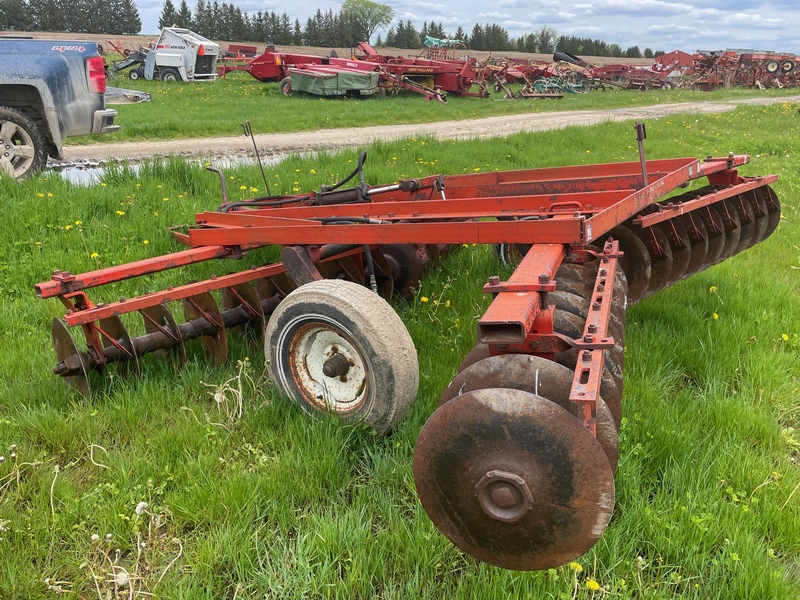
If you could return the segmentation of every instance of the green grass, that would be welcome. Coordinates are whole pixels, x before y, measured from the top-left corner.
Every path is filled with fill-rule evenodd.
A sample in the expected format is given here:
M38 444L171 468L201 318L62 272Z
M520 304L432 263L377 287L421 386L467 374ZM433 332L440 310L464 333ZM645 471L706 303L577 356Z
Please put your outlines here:
M458 551L434 528L416 499L411 468L415 438L475 339L475 322L490 301L479 290L491 274L508 275L487 247L467 247L426 277L415 300L395 302L418 348L421 372L419 397L398 429L382 439L324 418L311 419L278 396L264 373L262 352L233 336L229 365L212 367L192 343L187 365L176 373L167 362L143 356L141 377L127 377L112 367L103 377L92 377L93 397L83 399L50 372L55 361L48 333L51 320L64 314L58 302L36 300L32 288L57 268L80 272L174 251L166 226L191 223L194 213L219 204L218 181L199 167L177 160L145 165L137 175L124 167L106 171L100 185L75 186L52 174L16 184L0 179L5 215L0 229L0 433L0 598L17 599L63 597L108 598L126 570L135 589L164 598L586 598L795 599L800 592L800 408L800 261L798 105L780 104L706 116L677 116L647 123L649 158L752 153L745 175L778 173L784 220L770 239L633 307L628 314L621 448L615 514L601 541L574 564L538 574L511 572L481 564ZM631 122L470 142L412 139L371 145L366 178L373 185L422 174L637 160ZM267 171L273 193L334 182L352 169L356 151L288 159ZM222 262L117 284L91 294L92 300L115 300L238 267ZM232 196L263 187L257 167L242 164L227 172ZM219 403L211 396L227 381L237 390L242 381L243 417L235 418L236 399L230 390ZM273 260L275 253L266 249L249 255L247 265ZM144 331L141 322L125 320L134 335ZM414 99L416 108L449 108ZM596 592L586 588L590 578L601 586Z
M142 80L131 81L123 75L108 80L110 85L149 92L153 96L150 103L114 105L119 114L116 122L122 126L118 133L67 139L67 144L107 143L119 141L242 135L240 123L250 119L254 133L280 133L330 128L382 125L388 122L401 124L484 118L492 116L518 114L523 118L525 114L568 110L594 110L702 100L717 101L729 99L788 95L786 90L757 90L735 89L706 92L683 90L628 91L616 89L585 94L568 94L561 100L507 100L494 92L491 99L449 97L447 104L426 101L417 94L403 94L398 97L373 97L365 99L323 98L300 94L287 98L280 91L277 83L262 83L243 72L235 72L214 82L196 83L166 83Z

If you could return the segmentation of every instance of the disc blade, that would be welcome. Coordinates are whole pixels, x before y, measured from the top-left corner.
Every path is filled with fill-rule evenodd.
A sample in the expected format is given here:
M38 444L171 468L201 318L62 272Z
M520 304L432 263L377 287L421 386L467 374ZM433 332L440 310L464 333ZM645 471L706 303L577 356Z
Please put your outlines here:
M151 335L163 335L167 337L172 344L171 350L161 349L156 349L154 354L158 357L170 352L177 357L177 367L180 368L186 361L185 346L177 324L171 312L167 307L162 304L144 308L140 311L143 317L146 332Z
M465 393L442 406L428 419L419 436L414 455L413 468L417 492L425 510L438 529L460 549L480 560L503 568L519 570L540 570L560 566L582 555L596 543L610 521L614 502L614 483L611 468L597 441L576 418L556 404L528 392L505 389L485 389Z
M480 389L503 388L525 391L545 398L574 414L576 407L569 399L575 371L542 357L518 354L507 354L487 358L473 364L455 377L445 390L440 400L439 406L466 392ZM602 398L598 396L596 411L596 437L608 459L613 471L615 472L619 457L619 444L617 428L610 410Z
M213 326L215 331L213 335L203 335L201 339L202 345L206 353L214 359L215 364L222 365L227 361L228 351L227 333L219 307L209 292L206 292L184 299L183 304L185 321L190 321L202 319Z
M90 397L91 393L88 377L88 365L85 355L79 351L66 326L60 319L54 317L51 327L51 334L55 352L60 368L62 364L71 374L62 376L67 385L77 390L86 397Z

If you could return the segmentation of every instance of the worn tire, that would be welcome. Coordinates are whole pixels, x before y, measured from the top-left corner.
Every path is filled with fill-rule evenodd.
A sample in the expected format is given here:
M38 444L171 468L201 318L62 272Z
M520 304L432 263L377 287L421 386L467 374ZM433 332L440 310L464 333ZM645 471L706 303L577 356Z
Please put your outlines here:
M26 178L40 171L45 165L48 153L46 140L33 121L21 112L7 107L0 106L0 174L7 174L18 180Z
M171 68L164 68L160 70L160 80L163 82L177 82L182 80L180 74L177 69Z
M350 422L363 422L381 434L396 425L403 417L417 393L419 376L417 354L412 340L402 321L387 302L363 286L347 281L326 279L309 283L298 288L284 299L269 319L265 336L265 352L270 377L284 395L291 397L308 413L328 412ZM343 374L324 374L323 369L342 357L347 365Z
M280 83L280 90L283 94L287 96L291 96L293 92L291 84L291 77L285 77Z

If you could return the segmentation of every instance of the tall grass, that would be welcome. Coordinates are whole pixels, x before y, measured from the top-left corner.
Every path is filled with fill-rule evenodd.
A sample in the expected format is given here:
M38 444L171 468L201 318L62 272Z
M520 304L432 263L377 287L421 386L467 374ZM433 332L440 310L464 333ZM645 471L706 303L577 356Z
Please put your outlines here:
M47 328L64 310L55 302L34 299L33 286L57 268L79 272L177 250L165 227L191 223L194 213L219 204L218 181L200 167L176 160L145 165L139 173L116 167L88 189L65 182L53 174L16 184L0 179L5 214L0 233L0 456L0 598L125 597L138 591L164 598L601 598L794 599L800 592L800 439L798 435L800 380L800 262L798 105L781 104L716 115L678 116L647 123L649 158L753 153L745 174L779 173L784 218L775 235L752 249L642 301L628 312L621 448L615 515L601 542L575 563L545 572L517 573L482 565L455 549L433 526L416 500L411 465L415 437L475 340L475 321L490 301L479 290L491 274L507 275L488 247L464 247L427 276L414 300L394 302L414 338L420 356L420 393L408 416L391 435L377 439L362 429L307 415L277 396L264 372L262 352L233 333L229 365L213 367L193 344L185 368L176 371L168 361L144 357L139 378L110 367L102 378L92 376L93 397L83 399L49 372L55 363ZM370 146L366 180L375 184L433 172L453 173L636 159L632 122L469 142L410 139ZM335 182L352 169L356 153L292 157L267 171L273 194ZM127 297L241 266L223 262L117 284L91 294L95 301ZM264 187L257 167L241 165L227 171L230 194L248 196ZM244 259L253 265L275 258L267 249ZM143 332L142 323L127 318L132 334Z

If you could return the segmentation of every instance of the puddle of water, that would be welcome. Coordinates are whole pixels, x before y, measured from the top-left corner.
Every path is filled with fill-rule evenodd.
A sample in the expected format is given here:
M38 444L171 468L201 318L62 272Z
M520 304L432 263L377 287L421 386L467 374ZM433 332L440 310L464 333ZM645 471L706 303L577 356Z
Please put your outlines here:
M45 169L44 173L57 173L65 180L74 184L88 187L99 184L106 167L114 163L92 161L72 163L62 163L50 161ZM257 160L252 157L228 157L211 161L210 167L223 170L244 165L257 165ZM261 157L261 161L264 167L274 166L285 159L288 155L273 155L268 157ZM126 166L138 174L141 164L129 162ZM210 161L198 159L188 161L199 166L204 166Z

